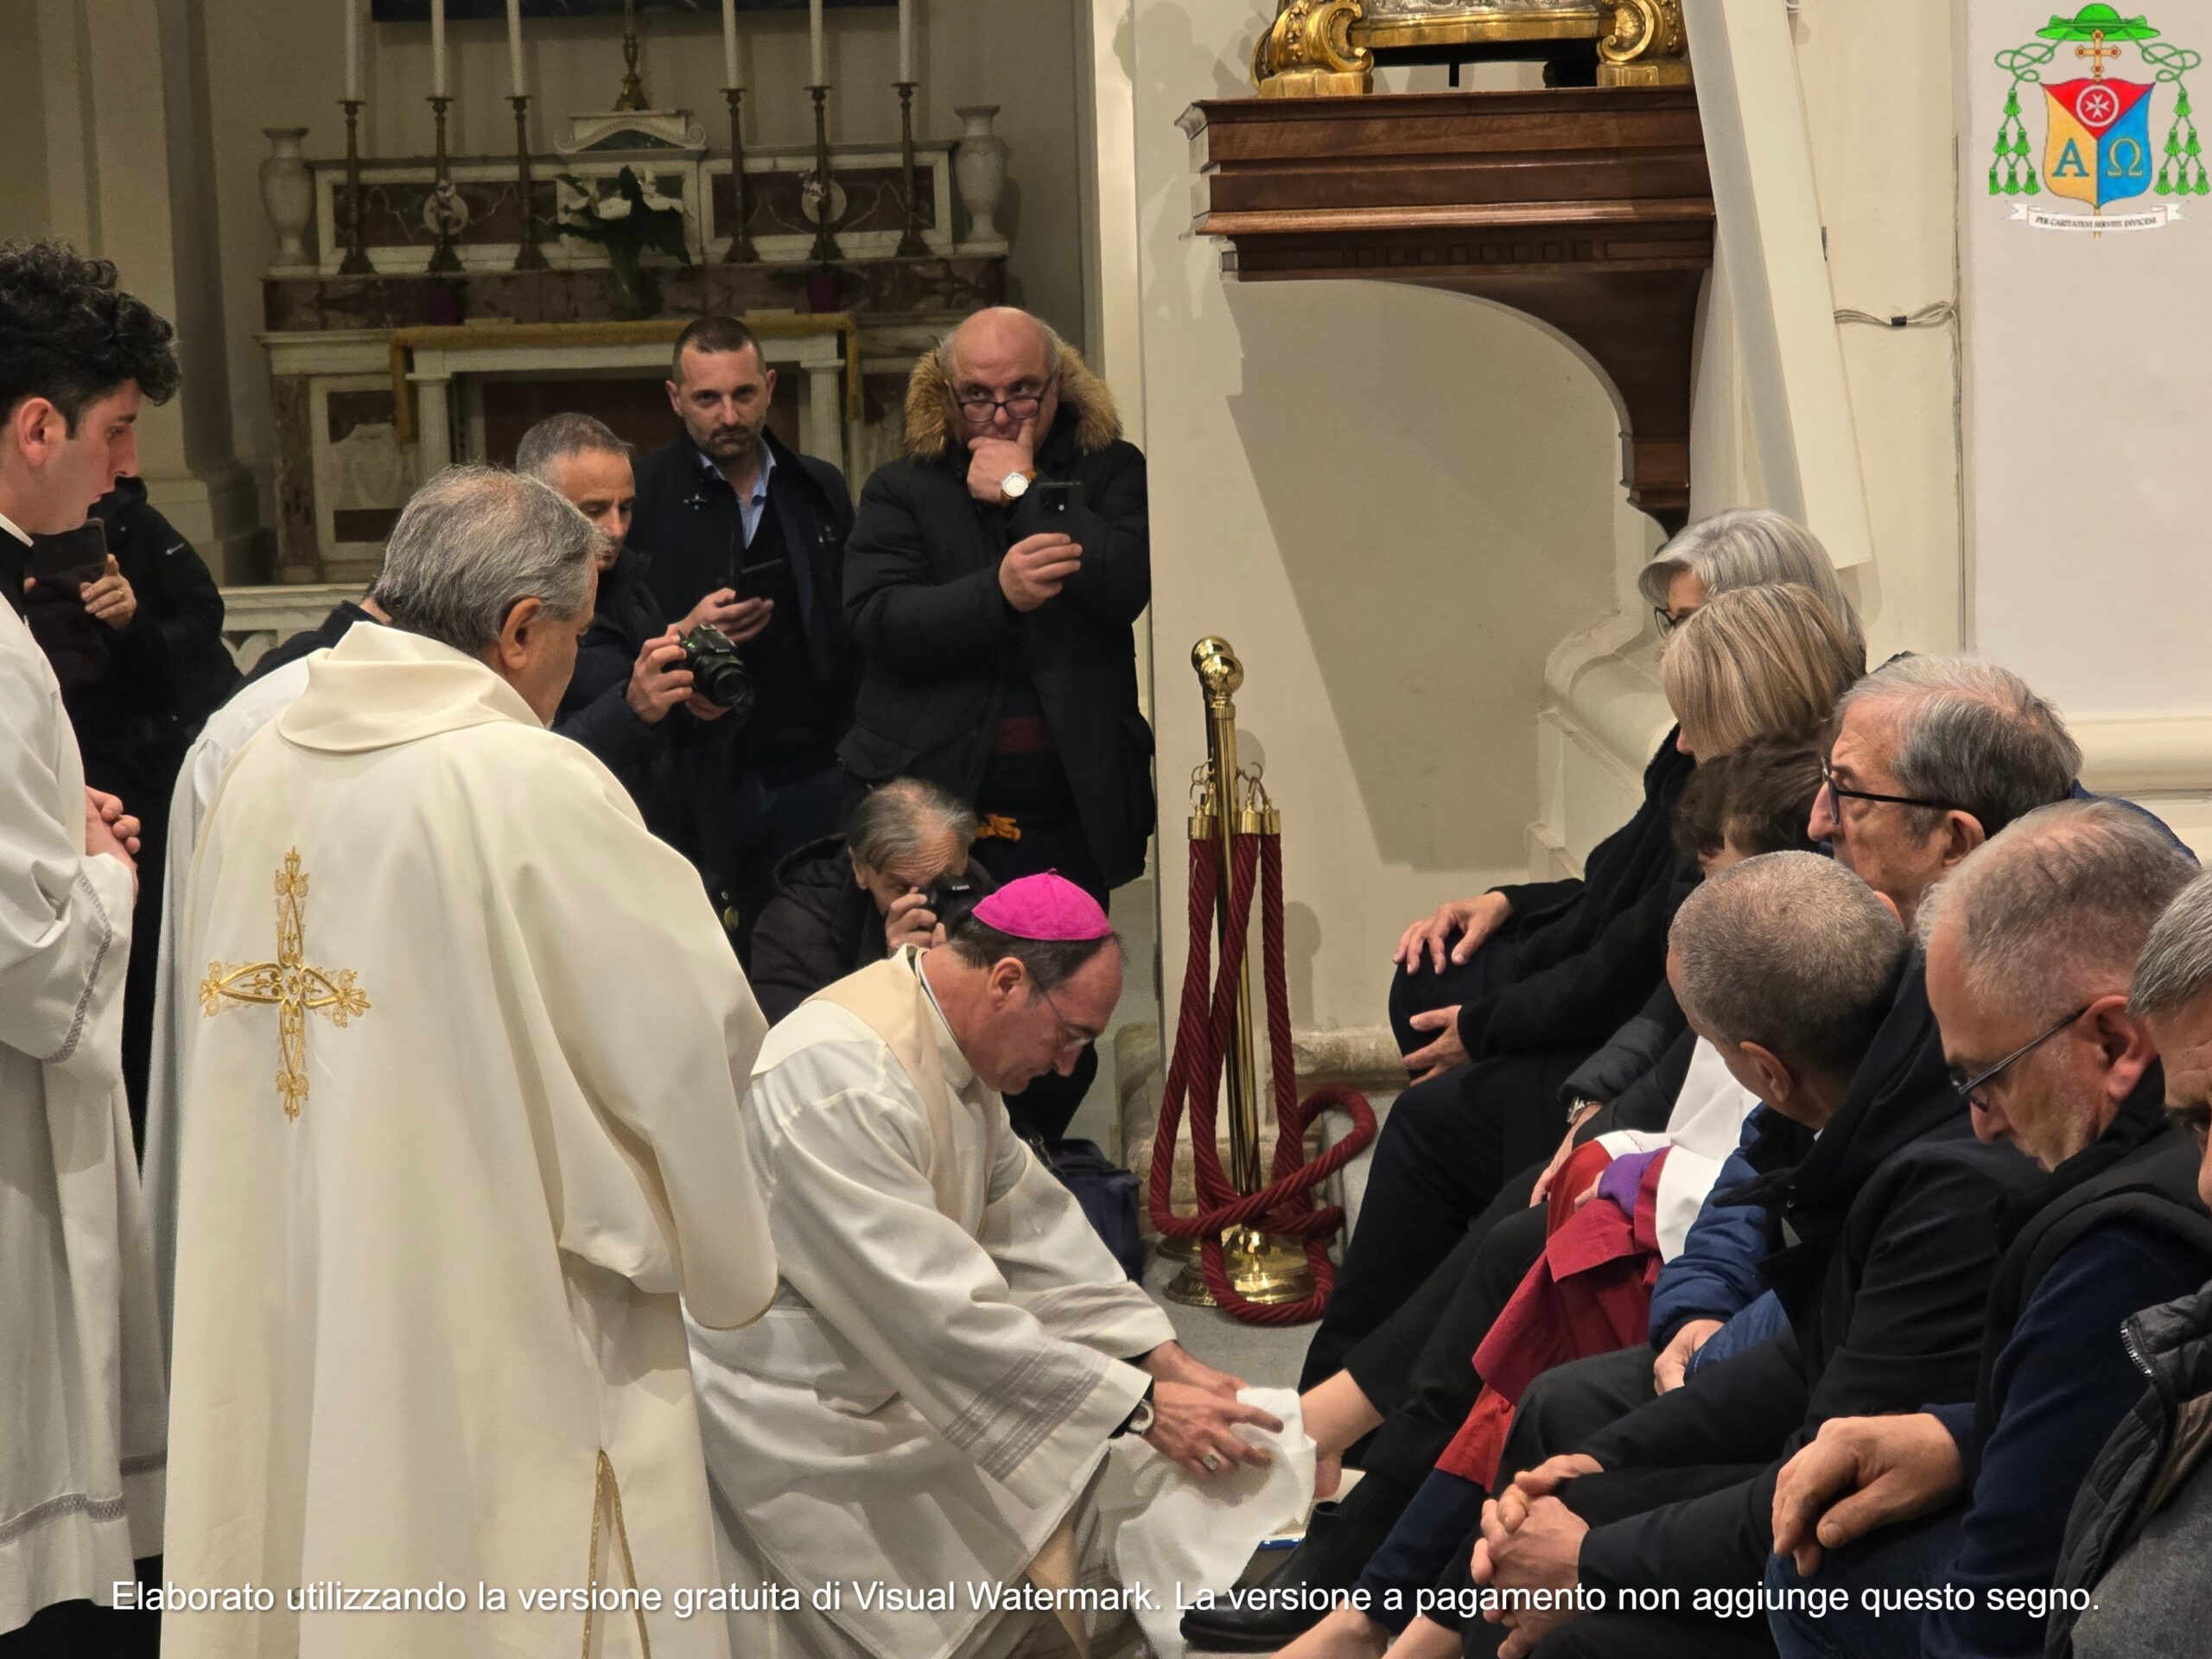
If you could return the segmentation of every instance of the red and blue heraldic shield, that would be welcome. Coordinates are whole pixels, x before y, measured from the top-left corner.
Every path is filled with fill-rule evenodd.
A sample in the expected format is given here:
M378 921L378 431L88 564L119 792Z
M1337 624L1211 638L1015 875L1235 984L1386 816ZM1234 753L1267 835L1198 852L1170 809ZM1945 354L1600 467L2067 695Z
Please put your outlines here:
M2085 201L2096 207L2144 194L2153 177L2148 124L2151 85L2107 79L2082 79L2046 86L2050 125L2044 173L2046 185L2053 194Z

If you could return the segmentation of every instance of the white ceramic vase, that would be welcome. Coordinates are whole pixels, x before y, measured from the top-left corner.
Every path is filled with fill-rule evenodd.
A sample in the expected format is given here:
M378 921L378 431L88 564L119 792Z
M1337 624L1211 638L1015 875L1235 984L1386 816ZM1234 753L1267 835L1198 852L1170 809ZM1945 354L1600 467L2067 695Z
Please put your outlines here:
M314 217L315 185L301 149L308 128L273 128L263 130L271 146L271 154L259 164L259 179L264 209L279 240L274 264L281 267L303 266L310 262L304 238Z
M963 205L970 217L969 241L996 242L1003 238L995 219L1007 179L1007 143L993 130L992 124L1001 106L995 105L961 106L957 111L964 123L964 131L954 154L953 170Z

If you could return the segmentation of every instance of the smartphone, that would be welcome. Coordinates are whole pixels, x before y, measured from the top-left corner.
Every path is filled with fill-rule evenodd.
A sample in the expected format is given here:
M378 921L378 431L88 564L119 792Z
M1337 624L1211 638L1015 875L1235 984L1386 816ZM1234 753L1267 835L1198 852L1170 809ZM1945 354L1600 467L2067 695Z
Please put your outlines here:
M1084 509L1083 485L1074 480L1039 480L1027 493L1028 498L1034 500L1037 521L1043 531L1067 532L1071 518Z
M737 596L741 599L762 597L761 589L770 582L774 574L784 568L785 562L779 556L741 566L737 572L734 586Z

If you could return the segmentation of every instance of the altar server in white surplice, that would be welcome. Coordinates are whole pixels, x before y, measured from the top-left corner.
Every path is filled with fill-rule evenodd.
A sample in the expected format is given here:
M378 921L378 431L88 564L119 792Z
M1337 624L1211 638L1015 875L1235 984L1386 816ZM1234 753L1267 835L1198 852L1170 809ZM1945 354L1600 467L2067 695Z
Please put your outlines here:
M992 1611L975 1596L992 1585L1046 1592L1104 1583L1103 1539L1090 1498L1110 1440L1134 1432L1202 1478L1266 1458L1236 1434L1236 1424L1282 1425L1235 1397L1239 1381L1198 1363L1173 1342L1170 1323L1094 1234L1076 1201L1010 1129L1001 1096L1052 1069L1065 1072L1109 1020L1122 985L1121 950L1096 901L1059 876L1044 874L1001 887L931 950L908 949L824 989L775 1027L764 1046L747 1100L747 1128L778 1252L781 1284L767 1316L741 1333L691 1331L728 1578L788 1592L772 1621L750 1611L733 1618L734 1647L767 1652L769 1624L798 1659L918 1659L1066 1650L1077 1635L1096 1659L1134 1639L1127 1619ZM943 1597L945 1605L894 1609L875 1586Z
M112 1605L115 1584L133 1580L132 1560L160 1552L164 1403L151 1261L120 1068L121 1007L135 898L134 824L114 798L89 792L57 679L24 614L85 620L84 586L66 567L80 554L32 538L77 531L118 476L137 470L133 424L143 401L165 399L178 384L168 324L117 287L115 270L52 245L0 245L0 1633L18 1630L42 1608L79 1599ZM60 1608L20 1639L25 1652L88 1649L113 1616Z
M636 1584L664 1597L719 1577L679 1295L704 1325L733 1328L760 1314L775 1272L737 1107L764 1026L696 875L645 830L622 785L584 750L546 730L593 607L594 531L579 512L537 481L472 467L441 473L410 504L392 535L375 596L395 626L358 629L308 664L305 690L239 753L209 808L189 884L181 959L204 964L183 1046L167 1579L180 1586L280 1586L273 1611L168 1614L162 1632L168 1658L726 1654L719 1622L597 1603ZM455 1586L461 1611L289 1611L281 1586L324 1585L402 1597Z

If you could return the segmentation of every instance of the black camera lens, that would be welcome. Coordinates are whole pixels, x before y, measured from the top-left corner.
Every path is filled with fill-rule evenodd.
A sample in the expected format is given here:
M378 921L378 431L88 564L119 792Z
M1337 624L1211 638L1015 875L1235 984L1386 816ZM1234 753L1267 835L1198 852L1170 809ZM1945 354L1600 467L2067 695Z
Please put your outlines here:
M741 719L751 711L755 694L737 646L716 629L702 627L680 641L684 655L683 665L693 674L693 689L697 695L731 711L732 715Z

